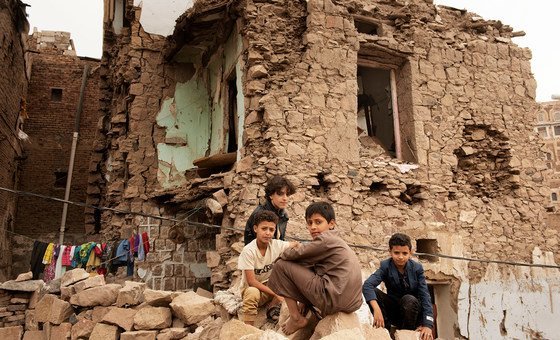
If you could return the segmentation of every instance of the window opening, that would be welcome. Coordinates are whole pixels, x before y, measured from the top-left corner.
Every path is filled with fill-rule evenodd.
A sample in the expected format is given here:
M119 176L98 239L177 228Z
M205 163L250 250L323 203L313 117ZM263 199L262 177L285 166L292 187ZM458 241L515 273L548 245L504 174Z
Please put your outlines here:
M428 280L428 287L432 301L434 316L433 338L451 339L455 338L455 330L458 320L457 314L454 309L451 301L453 295L450 282L448 281L432 281Z
M63 90L60 88L51 88L51 101L58 102L62 101L62 94Z
M546 127L538 127L537 130L538 133L541 138L548 138L548 132Z
M554 114L554 120L556 121L560 121L560 111L556 111Z
M555 125L554 128L554 136L558 137L559 135L560 137L560 125Z
M359 33L362 33L370 35L378 35L378 29L379 29L378 25L372 22L365 21L359 20L355 18L354 23L356 28Z
M358 66L357 81L358 79L358 131L359 137L369 136L376 142L382 146L392 157L397 157L395 138L395 131L391 81L391 71L378 68L371 68L363 66Z
M552 161L550 160L552 160L552 154L549 152L545 152L546 160Z
M551 201L556 202L558 199L557 193L551 193Z
M436 254L438 251L438 244L437 239L417 239L416 242L416 248L417 252L422 253ZM418 258L421 259L426 260L430 262L436 262L440 259L438 257L429 255L418 255Z
M57 188L64 188L66 187L67 171L60 171L60 170L54 172L55 178L54 187Z
M537 117L537 121L540 122L544 122L545 120L545 113L543 112L539 112Z
M228 132L227 147L227 152L237 152L238 147L237 134L238 129L237 108L237 87L236 83L237 79L234 70L227 82L228 93L227 100L227 104L228 124L227 128Z

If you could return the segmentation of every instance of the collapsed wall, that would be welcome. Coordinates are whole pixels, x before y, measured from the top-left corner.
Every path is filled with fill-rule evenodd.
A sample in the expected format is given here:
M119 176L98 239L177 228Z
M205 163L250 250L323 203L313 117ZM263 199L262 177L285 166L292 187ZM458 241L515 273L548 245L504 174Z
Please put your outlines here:
M25 6L21 1L11 0L1 0L0 5L0 30L3 36L0 42L0 91L0 106L1 110L0 135L0 186L9 189L16 189L19 178L19 162L22 155L22 146L19 138L23 122L27 116L25 96L27 89L27 77L26 72L24 39L28 25L25 12ZM10 241L12 235L8 233L14 231L17 200L11 192L0 191L0 282L12 277L11 271L12 257Z
M340 232L347 242L384 248L391 234L398 231L412 235L417 250L504 261L559 263L558 230L545 227L544 199L548 191L543 179L546 164L538 157L539 147L532 126L536 85L530 69L531 52L510 42L519 33L498 21L486 20L462 10L434 6L431 2L285 0L273 2L199 1L179 19L170 38L146 32L141 24L142 10L127 2L118 34L109 20L107 24L103 63L106 115L102 124L98 150L102 161L94 165L103 175L92 173L90 185L100 188L92 202L134 212L241 228L263 194L263 185L271 175L286 175L299 190L292 198L288 236L307 236L302 212L311 201L326 200L334 204ZM423 260L439 311L440 335L482 338L482 331L495 337L551 336L553 315L536 305L557 306L560 302L541 293L558 286L558 270L527 271L481 263L429 258ZM224 289L235 276L236 253L240 251L239 233L223 229L213 238L217 230L195 225L122 214L104 213L104 235L125 235L133 230L149 231L156 250L136 274L153 288L178 289L207 284L212 267L210 282L216 289ZM371 270L386 253L356 250L364 266ZM514 309L509 308L523 294L523 302ZM478 303L489 298L496 302L491 304ZM521 313L530 313L532 322Z

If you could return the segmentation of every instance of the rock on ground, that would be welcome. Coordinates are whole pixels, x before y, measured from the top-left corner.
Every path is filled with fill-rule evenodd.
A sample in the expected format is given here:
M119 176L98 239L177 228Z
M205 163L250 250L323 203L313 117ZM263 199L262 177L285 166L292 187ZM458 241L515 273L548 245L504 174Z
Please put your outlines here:
M53 324L60 324L67 319L71 315L75 312L69 302L67 302L60 299L54 295L50 294L47 294L37 303L35 311L35 322L49 322Z
M82 319L75 323L72 327L71 334L71 338L72 340L79 339L88 339L90 336L96 324L96 323L90 320L86 319Z
M125 332L121 334L120 339L121 340L156 340L157 331L132 331L130 332Z
M118 332L118 328L117 326L102 324L103 323L100 323L96 324L93 330L89 339L90 340L117 340L119 335Z
M108 284L106 285L87 289L74 295L70 299L71 304L83 307L100 306L109 306L115 303L117 298L118 292L121 287L119 284Z
M144 301L144 297L143 292L145 288L146 284L144 283L129 281L125 281L124 286L119 291L116 303L117 307L122 307L127 305L132 306L138 305Z
M33 273L30 271L25 273L19 274L15 280L16 281L18 282L30 280L33 278Z
M160 331L160 332L157 336L157 340L176 340L184 338L189 333L187 328L168 328Z
M84 280L78 282L73 285L74 291L77 293L87 289L95 287L102 286L106 284L105 279L103 275L97 275L88 278Z
M42 280L34 280L22 281L18 282L14 280L10 280L12 281L7 281L0 285L0 289L12 291L34 292L36 290L44 285L44 281Z
M146 289L143 291L144 301L150 305L155 306L166 306L172 302L173 298L174 292L168 291Z
M126 331L132 330L134 322L134 317L137 312L137 310L125 308L114 308L104 315L101 321L105 323L116 325L122 328Z
M310 340L315 340L320 339L333 333L340 331L340 330L357 328L360 331L361 327L359 319L356 313L344 313L340 312L335 314L327 316L320 321L315 328L315 330Z
M0 328L0 339L6 340L11 339L13 339L20 340L23 334L23 326L11 326L13 327L8 327Z
M137 330L147 330L162 329L170 327L172 322L172 314L170 309L165 307L156 307L148 306L141 309L135 314L134 319L134 328Z
M415 331L409 330L396 330L394 336L395 340L419 340L420 338L420 333Z
M84 268L77 268L72 270L65 272L61 279L61 287L65 287L86 279L89 278L89 275Z
M215 312L215 307L212 300L201 296L191 291L183 294L181 294L174 298L170 305L174 313L188 325L193 325L203 320Z
M255 327L248 325L241 321L237 319L233 319L224 324L220 332L219 339L220 340L240 339L242 337L246 335L257 334L262 334L263 331Z
M391 340L391 338L388 330L384 328L374 328L372 325L368 324L362 324L362 330L367 340L368 339L390 340Z
M47 337L45 332L41 330L27 330L24 335L23 338L23 340L47 340Z

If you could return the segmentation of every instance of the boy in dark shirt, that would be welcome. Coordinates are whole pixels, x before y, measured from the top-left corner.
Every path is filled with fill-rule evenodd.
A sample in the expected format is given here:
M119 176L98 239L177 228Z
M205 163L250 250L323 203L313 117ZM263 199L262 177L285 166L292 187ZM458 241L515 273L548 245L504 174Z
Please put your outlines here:
M399 329L419 330L422 340L432 339L433 315L431 300L426 281L423 268L421 264L411 259L412 246L410 237L404 234L396 233L389 239L389 250L391 258L382 261L379 268L364 282L362 290L367 303L374 316L374 326L390 328L392 324ZM387 295L376 287L383 281L387 289Z
M294 194L296 190L293 184L286 178L279 176L273 176L268 182L265 188L265 194L266 200L265 204L259 205L253 212L246 223L244 235L245 246L257 237L253 228L255 224L254 221L256 214L261 211L273 211L279 218L273 238L276 239L285 240L285 236L288 219L288 215L285 210L288 204L290 196Z

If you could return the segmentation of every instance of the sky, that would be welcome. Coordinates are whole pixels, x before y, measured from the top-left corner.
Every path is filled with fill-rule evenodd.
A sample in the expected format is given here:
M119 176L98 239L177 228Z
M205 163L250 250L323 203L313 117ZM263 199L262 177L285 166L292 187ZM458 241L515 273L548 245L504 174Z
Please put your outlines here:
M560 0L434 0L435 3L468 10L476 13L486 19L500 20L505 24L512 26L515 31L522 30L528 34L524 37L514 38L514 42L521 46L530 48L533 52L532 69L537 81L537 101L549 101L552 94L560 94L560 47L557 22L560 18ZM31 6L27 9L31 29L67 31L71 33L78 55L96 58L100 58L102 53L103 0L22 0Z

